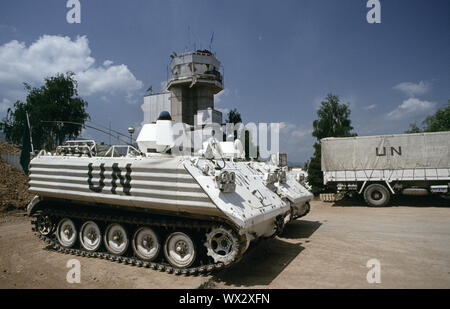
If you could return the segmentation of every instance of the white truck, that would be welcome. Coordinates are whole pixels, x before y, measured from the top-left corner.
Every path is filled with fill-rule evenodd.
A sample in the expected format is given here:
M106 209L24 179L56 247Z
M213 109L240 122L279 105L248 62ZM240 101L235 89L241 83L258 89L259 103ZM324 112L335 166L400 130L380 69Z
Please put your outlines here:
M351 195L355 193L363 194L365 201L371 206L386 206L389 202L391 195L398 194L421 196L439 194L446 198L450 198L450 131L443 132L352 137L344 138L326 138L321 140L321 147L322 155L321 160L324 179L324 184L330 187L334 187L337 192Z

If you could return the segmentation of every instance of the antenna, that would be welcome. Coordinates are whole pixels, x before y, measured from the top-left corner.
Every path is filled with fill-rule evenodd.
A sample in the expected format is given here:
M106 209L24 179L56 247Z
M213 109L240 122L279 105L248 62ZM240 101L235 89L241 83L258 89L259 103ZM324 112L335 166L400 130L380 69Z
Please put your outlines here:
M209 51L213 52L212 51L212 46L214 38L214 32L213 30L212 35L210 40Z
M169 64L167 64L166 67L166 87L165 85L164 90L166 90L167 84L169 80Z
M109 137L109 145L111 145L111 120L109 120L109 135L108 133Z
M191 34L190 25L188 25L188 41L187 50L184 52L189 52L191 48Z
M106 131L105 130L111 130L114 133L118 135L113 137L117 140L126 144L133 146L134 145L130 144L126 141L122 140L119 136L124 136L122 137L128 138L128 135L118 132L109 128L105 128L104 126L97 124L96 125L104 128L104 130L90 125L88 125L81 123L69 121L45 121L41 120L42 123L55 123L59 124L64 123L76 125L82 126L80 127L85 128L90 128L96 130L100 132L108 135L113 136L110 132ZM132 138L131 141L133 140Z
M193 50L194 52L198 49L201 50L202 48L201 40L199 38L195 32L193 32L194 38L195 36L194 50ZM197 48L197 44L199 47L199 48Z

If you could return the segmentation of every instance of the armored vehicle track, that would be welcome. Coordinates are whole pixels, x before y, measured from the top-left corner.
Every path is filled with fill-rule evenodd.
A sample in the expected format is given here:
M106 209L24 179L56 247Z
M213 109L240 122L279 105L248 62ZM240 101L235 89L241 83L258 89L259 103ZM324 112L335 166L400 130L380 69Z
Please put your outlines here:
M239 261L247 247L247 241L245 236L239 236L231 227L224 223L215 221L211 222L192 219L154 216L138 213L131 213L123 214L111 212L103 213L72 207L61 208L49 206L44 206L32 214L32 225L36 236L45 242L53 249L62 253L88 257L105 259L135 266L148 268L178 275L197 275L207 273L227 267Z

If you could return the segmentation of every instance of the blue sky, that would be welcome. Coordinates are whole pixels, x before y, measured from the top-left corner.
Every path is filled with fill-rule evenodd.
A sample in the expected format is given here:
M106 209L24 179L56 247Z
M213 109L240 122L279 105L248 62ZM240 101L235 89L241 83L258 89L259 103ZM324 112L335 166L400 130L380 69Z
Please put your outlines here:
M125 131L129 125L140 126L143 117L140 105L148 85L157 90L165 79L169 55L174 51L179 53L194 48L209 48L210 38L214 32L213 50L224 67L225 89L216 102L216 107L223 110L237 108L245 122L282 122L281 150L288 152L289 161L305 162L313 152L312 123L321 100L330 92L339 95L343 103L350 103L352 122L358 135L403 133L414 120L419 123L428 115L447 104L450 81L450 2L445 0L421 1L402 0L392 1L381 0L381 24L367 24L366 17L368 10L365 0L334 1L330 0L256 1L157 1L141 0L119 1L81 0L81 24L68 24L66 20L66 0L28 1L0 1L0 118L4 117L6 110L14 101L25 97L22 82L40 86L44 77L69 68L78 74L81 94L89 103L88 111L93 121L107 126L110 120L114 129ZM107 137L89 131L85 134L109 141Z

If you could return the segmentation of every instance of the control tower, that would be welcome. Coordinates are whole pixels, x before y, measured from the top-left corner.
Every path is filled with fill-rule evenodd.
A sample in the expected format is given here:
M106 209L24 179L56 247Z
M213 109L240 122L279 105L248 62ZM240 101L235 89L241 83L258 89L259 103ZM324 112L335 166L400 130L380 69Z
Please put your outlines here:
M144 97L144 103L142 106L144 113L144 122L149 123L155 121L161 111L166 110L171 114L172 120L192 125L202 125L208 123L222 123L222 116L221 112L214 110L214 95L218 93L224 89L223 76L219 71L220 63L210 51L207 50L199 51L187 53L181 55L173 54L170 64L171 76L167 83L167 88L168 92L151 95Z

